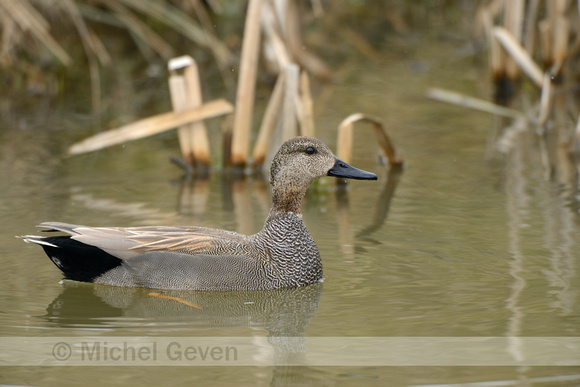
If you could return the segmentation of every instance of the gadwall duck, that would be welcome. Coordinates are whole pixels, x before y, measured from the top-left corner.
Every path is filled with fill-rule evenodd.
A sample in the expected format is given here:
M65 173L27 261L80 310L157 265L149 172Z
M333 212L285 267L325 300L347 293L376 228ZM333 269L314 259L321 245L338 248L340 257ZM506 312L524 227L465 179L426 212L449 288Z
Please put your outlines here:
M26 241L41 245L54 264L63 272L66 279L117 286L193 290L263 290L299 287L322 281L322 266L318 250L302 219L301 204L307 189L314 181L323 176L367 180L377 180L376 174L357 169L335 157L324 143L314 138L296 137L285 142L273 159L270 176L272 192L272 205L262 230L256 234L248 236L229 231L200 227L91 227L55 222L46 222L38 225L48 231L60 231L69 235L45 237L29 235L21 237Z

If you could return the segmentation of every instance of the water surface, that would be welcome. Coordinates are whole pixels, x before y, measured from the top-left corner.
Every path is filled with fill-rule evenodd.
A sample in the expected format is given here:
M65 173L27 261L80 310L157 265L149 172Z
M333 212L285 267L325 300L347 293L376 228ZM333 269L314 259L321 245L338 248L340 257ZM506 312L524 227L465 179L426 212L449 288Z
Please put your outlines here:
M0 335L24 337L53 336L292 337L527 337L578 337L580 324L578 265L580 261L578 199L573 181L547 180L536 138L532 130L517 137L509 153L500 153L487 142L498 121L491 116L426 100L423 96L426 87L439 86L475 95L481 90L479 80L486 75L459 51L466 42L426 35L414 36L413 51L396 60L387 50L376 63L354 56L339 83L325 86L316 109L317 136L335 150L336 126L347 115L360 111L383 119L407 167L397 174L376 163L375 143L370 130L362 126L356 137L353 165L377 173L378 182L350 181L347 193L336 192L334 179L324 179L310 190L303 206L304 219L321 252L326 280L319 286L275 292L167 293L203 306L203 310L148 295L149 291L60 282L60 273L37 246L27 245L13 236L35 233L34 225L44 221L60 221L98 226L201 225L251 233L260 230L271 200L267 182L257 177L233 181L217 167L208 180L182 181L180 170L167 161L179 151L172 133L81 156L63 157L66 146L100 126L91 117L77 115L65 105L54 109L29 109L18 119L5 112L0 135L0 215L1 292ZM197 382L235 383L243 385L293 384L358 385L408 385L506 381L510 384L569 385L580 383L578 367L368 367L109 367L3 367L0 372L2 383L46 385L83 383L96 384L189 384ZM219 143L219 124L212 139Z

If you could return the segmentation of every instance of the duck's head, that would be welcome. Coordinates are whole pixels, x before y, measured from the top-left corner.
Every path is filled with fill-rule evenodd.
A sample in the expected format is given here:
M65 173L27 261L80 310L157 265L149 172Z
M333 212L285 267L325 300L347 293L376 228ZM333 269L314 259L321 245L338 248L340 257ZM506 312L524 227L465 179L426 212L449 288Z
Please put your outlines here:
M309 137L295 137L285 142L279 150L273 160L270 173L270 182L273 188L274 204L282 209L287 211L298 212L301 201L308 187L320 177L327 176L365 180L378 180L375 174L358 169L351 166L336 157L324 143L317 139Z

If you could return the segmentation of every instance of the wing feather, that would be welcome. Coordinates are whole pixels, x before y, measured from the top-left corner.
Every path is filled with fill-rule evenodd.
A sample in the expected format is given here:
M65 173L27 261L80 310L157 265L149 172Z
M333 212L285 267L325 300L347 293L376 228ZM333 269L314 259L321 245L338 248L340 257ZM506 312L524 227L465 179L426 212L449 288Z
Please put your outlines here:
M238 245L243 245L247 243L245 235L229 231L202 227L169 227L165 226L155 227L151 226L145 227L92 227L56 222L46 222L39 225L50 231L59 231L69 234L71 238L83 243L99 248L114 256L125 260L134 256L151 251L169 251L189 254L218 253L225 251L232 251L227 246Z

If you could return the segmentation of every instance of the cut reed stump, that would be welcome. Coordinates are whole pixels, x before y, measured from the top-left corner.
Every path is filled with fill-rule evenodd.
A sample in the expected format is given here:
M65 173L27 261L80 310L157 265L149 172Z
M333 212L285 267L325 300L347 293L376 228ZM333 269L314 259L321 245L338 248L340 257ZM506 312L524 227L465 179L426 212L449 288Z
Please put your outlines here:
M170 72L169 85L172 105L175 112L196 108L202 105L202 99L200 81L196 63L192 57L188 56L182 56L169 61L168 67ZM181 152L184 162L197 169L200 174L207 174L211 159L209 141L205 124L201 121L182 125L178 129L178 135Z

